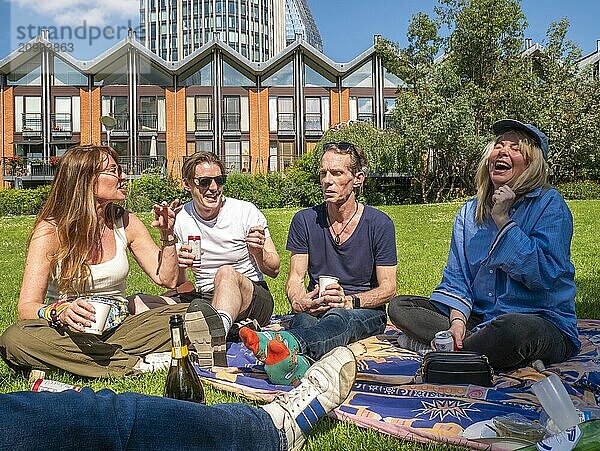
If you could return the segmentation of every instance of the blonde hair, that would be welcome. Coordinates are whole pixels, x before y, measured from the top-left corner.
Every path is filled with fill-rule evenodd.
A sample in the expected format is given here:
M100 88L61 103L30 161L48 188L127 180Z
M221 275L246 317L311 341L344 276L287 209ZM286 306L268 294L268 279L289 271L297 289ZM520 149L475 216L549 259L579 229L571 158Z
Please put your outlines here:
M510 130L519 137L519 148L527 164L527 166L523 173L515 180L511 188L518 198L547 183L548 165L544 158L541 150L537 143L525 133L518 130ZM486 145L476 171L477 201L476 218L477 222L482 223L487 219L491 217L492 203L492 198L495 188L491 180L489 172L489 158L495 146L502 135L500 135Z
M111 156L117 162L119 157L111 147L89 145L91 146L76 146L69 149L60 158L57 170L48 198L36 219L34 231L41 222L51 223L56 229L59 244L56 253L50 257L52 275L61 293L70 294L78 294L85 291L90 269L86 261L91 250L98 249L101 239L101 233L97 214L94 191L99 174L103 170L106 159ZM121 216L125 210L111 203L105 209L105 225L112 227L117 217Z

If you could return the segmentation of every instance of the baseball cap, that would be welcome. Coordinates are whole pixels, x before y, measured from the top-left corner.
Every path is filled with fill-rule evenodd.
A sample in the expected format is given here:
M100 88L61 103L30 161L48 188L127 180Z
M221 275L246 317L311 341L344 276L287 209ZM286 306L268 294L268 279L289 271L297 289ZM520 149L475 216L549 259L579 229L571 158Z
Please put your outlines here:
M503 119L496 122L492 125L492 131L498 136L510 130L519 130L529 135L538 145L542 151L544 158L547 159L548 149L548 137L540 130L532 124L523 123L519 121L511 119Z

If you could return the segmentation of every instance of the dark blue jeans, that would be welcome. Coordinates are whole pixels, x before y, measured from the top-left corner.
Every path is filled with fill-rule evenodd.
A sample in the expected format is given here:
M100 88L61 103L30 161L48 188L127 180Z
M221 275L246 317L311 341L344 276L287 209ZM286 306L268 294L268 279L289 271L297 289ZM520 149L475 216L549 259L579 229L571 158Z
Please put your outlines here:
M0 449L123 450L244 450L283 450L287 448L286 435L277 430L265 410L238 403L220 404L209 406L165 398L130 393L118 394L106 389L96 393L87 387L81 393L70 390L62 393L34 392L19 392L0 395L0 416L1 420Z
M548 364L562 362L571 356L573 346L566 335L550 322L536 315L511 313L498 316L483 327L475 329L483 321L481 316L473 314L468 319L466 337L463 342L463 349L486 355L492 367L499 369L511 369L528 365L533 361L539 359ZM427 298L416 296L399 296L389 304L389 316L393 324L408 335L427 344L433 339L436 332L450 329L449 318L442 312Z
M346 309L334 308L319 316L314 316L307 313L297 313L292 319L289 330L299 342L301 353L313 359L317 360L332 349L338 346L343 346L355 341L384 332L387 318L385 311L365 308L355 309Z

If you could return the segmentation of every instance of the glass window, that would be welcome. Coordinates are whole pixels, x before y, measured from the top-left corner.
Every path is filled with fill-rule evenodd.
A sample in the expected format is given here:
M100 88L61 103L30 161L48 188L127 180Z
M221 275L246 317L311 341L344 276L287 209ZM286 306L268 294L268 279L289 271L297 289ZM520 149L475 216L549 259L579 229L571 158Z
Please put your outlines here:
M291 60L290 62L273 74L265 78L262 83L262 86L294 86L293 62Z
M223 99L223 129L226 133L227 131L234 132L240 132L241 129L240 98L239 96L225 96Z
M357 119L360 121L373 121L373 115L372 98L368 97L359 97L357 100L358 114Z
M100 72L94 75L94 83L96 86L117 85L128 85L128 74L126 58L124 57L111 64Z
M227 172L236 171L241 171L241 153L240 142L235 142L225 141L224 146L225 150L224 161Z
M57 86L59 85L76 86L87 86L88 82L87 76L83 74L56 56L54 59L54 65L53 84Z
M305 100L306 104L305 127L306 131L322 131L321 105L321 97L307 97Z
M278 97L277 100L278 122L278 131L291 131L295 130L294 121L294 106L293 97Z
M234 68L229 64L223 60L223 86L254 86L255 82Z
M212 86L212 64L209 62L203 66L199 69L184 76L180 78L180 83L184 86L188 87L193 85L202 86Z
M30 85L41 86L41 55L39 54L32 58L25 63L10 72L7 76L7 85Z
M102 115L109 115L116 119L117 124L113 130L113 132L129 131L128 122L129 116L128 111L129 111L128 107L127 96L102 96ZM103 125L101 130L106 131Z
M212 131L212 96L195 96L195 130L202 131Z
M212 152L213 150L213 144L212 140L198 140L197 142L196 140L195 148L197 152L202 151L208 152Z
M171 75L166 73L159 68L155 66L148 61L144 59L140 59L139 66L139 85L173 86L173 79Z
M404 86L405 84L401 78L390 72L384 67L384 87L396 88L400 86Z
M372 63L370 59L363 65L342 79L342 87L373 87Z
M336 85L335 81L332 81L320 73L315 70L307 64L304 65L305 75L304 84L305 86L326 87L335 87Z

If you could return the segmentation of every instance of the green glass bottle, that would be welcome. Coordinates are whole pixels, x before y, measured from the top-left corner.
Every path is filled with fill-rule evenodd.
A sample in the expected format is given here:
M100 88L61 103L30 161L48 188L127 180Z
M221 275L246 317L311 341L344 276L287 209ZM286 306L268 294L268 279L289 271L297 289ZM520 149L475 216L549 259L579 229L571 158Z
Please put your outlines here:
M575 451L596 451L600 449L600 419L596 419L581 423L557 434L549 437L535 444L523 448L519 448L519 451L551 451L555 450L566 451L570 450Z
M199 378L189 358L184 332L183 319L181 315L172 315L169 322L172 342L172 358L170 368L168 372L163 396L171 398L201 403L206 404L204 391Z

